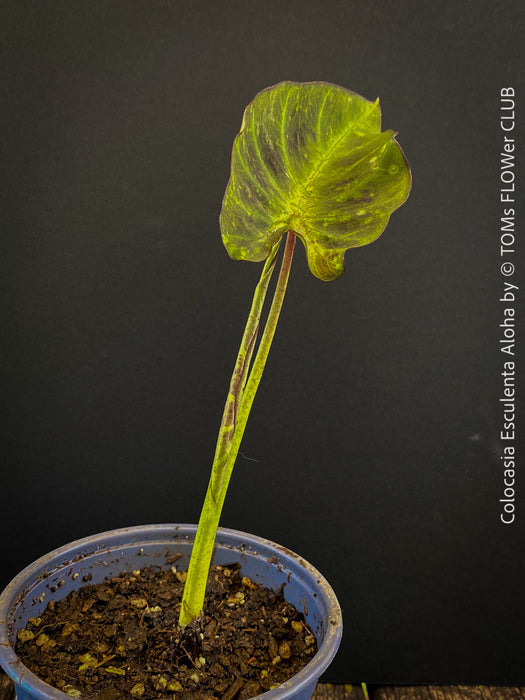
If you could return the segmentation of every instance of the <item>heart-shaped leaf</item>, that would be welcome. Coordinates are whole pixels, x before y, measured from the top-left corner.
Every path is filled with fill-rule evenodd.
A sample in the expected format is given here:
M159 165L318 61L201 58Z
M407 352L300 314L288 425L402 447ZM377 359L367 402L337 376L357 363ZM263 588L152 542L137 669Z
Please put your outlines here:
M223 201L220 220L223 241L230 256L235 259L258 261L266 259L281 236L289 230L293 230L306 246L309 267L314 275L324 280L334 280L344 272L345 250L371 243L383 232L393 211L407 199L411 185L410 169L392 130L381 132L381 114L378 100L373 103L343 88L323 82L305 83L283 82L260 92L245 110L241 130L234 141L230 178Z

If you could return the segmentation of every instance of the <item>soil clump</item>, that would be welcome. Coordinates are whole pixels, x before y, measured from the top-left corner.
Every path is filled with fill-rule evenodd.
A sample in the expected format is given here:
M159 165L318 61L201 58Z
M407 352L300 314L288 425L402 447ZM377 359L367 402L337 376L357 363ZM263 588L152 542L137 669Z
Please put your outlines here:
M186 572L149 566L137 571L123 573L100 584L83 586L60 601L51 601L39 618L31 618L25 630L19 630L16 652L26 666L46 682L72 697L99 700L118 700L125 698L144 700L247 700L272 688L293 676L311 660L317 650L315 637L304 621L303 615L284 599L282 591L274 592L242 576L238 564L213 567L210 574L204 611L200 619L182 629L177 625Z

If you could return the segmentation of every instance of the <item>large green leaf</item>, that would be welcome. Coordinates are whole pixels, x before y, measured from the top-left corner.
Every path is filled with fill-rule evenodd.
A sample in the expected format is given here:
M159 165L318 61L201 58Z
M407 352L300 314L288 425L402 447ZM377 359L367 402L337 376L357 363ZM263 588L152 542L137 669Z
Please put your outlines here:
M306 246L309 268L319 279L332 280L344 273L344 254L347 249L370 243L382 233L392 212L407 199L411 185L410 169L392 130L381 132L381 114L378 100L373 103L343 88L323 82L306 83L284 82L262 91L246 108L240 132L234 140L230 178L224 198L220 219L223 240L229 254L234 259L257 261L266 259L281 236L292 229Z

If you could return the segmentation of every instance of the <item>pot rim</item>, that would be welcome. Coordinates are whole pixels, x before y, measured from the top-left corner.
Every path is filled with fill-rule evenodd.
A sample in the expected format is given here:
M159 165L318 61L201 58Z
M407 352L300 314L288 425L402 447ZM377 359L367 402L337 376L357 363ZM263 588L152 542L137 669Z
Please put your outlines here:
M71 550L82 550L85 556L98 551L117 549L125 542L139 545L159 540L151 540L151 534L167 532L175 536L172 541L186 540L195 535L197 526L193 524L151 524L114 529L81 538L64 545L40 557L17 574L0 595L0 664L12 680L42 700L53 698L66 700L71 697L46 683L28 669L16 655L9 636L10 627L9 612L15 601L24 599L38 582L41 576L42 569L54 564L56 570L64 567L63 558L71 560ZM287 568L288 563L307 572L321 591L321 596L326 605L327 615L324 638L312 660L290 679L256 697L265 700L278 700L293 690L294 694L315 682L328 666L336 653L342 636L342 612L334 592L327 580L316 568L300 556L283 546L261 537L233 529L219 527L216 540L218 544L234 549L249 548L259 554L261 549L277 553L280 560L277 565ZM140 537L150 535L143 543Z

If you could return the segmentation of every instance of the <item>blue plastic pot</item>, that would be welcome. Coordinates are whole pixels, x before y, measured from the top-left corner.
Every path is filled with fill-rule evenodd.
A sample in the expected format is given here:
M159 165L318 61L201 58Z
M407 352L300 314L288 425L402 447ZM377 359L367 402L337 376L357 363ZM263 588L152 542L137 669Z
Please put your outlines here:
M45 683L25 667L15 654L14 647L18 629L25 627L29 618L39 616L50 600L58 600L84 584L83 577L91 574L90 583L97 583L128 570L138 569L148 565L170 566L166 558L180 552L183 556L177 560L177 568L187 568L196 529L196 525L174 525L158 524L114 530L85 538L64 546L40 558L17 575L0 596L0 664L15 683L18 700L67 700L69 696ZM214 564L240 562L242 573L251 579L275 590L284 584L284 597L304 614L317 639L318 652L302 670L288 681L257 697L267 700L297 699L304 700L311 698L320 675L325 671L337 651L342 635L342 621L341 610L333 590L317 570L293 552L264 539L240 532L221 528L218 533Z

